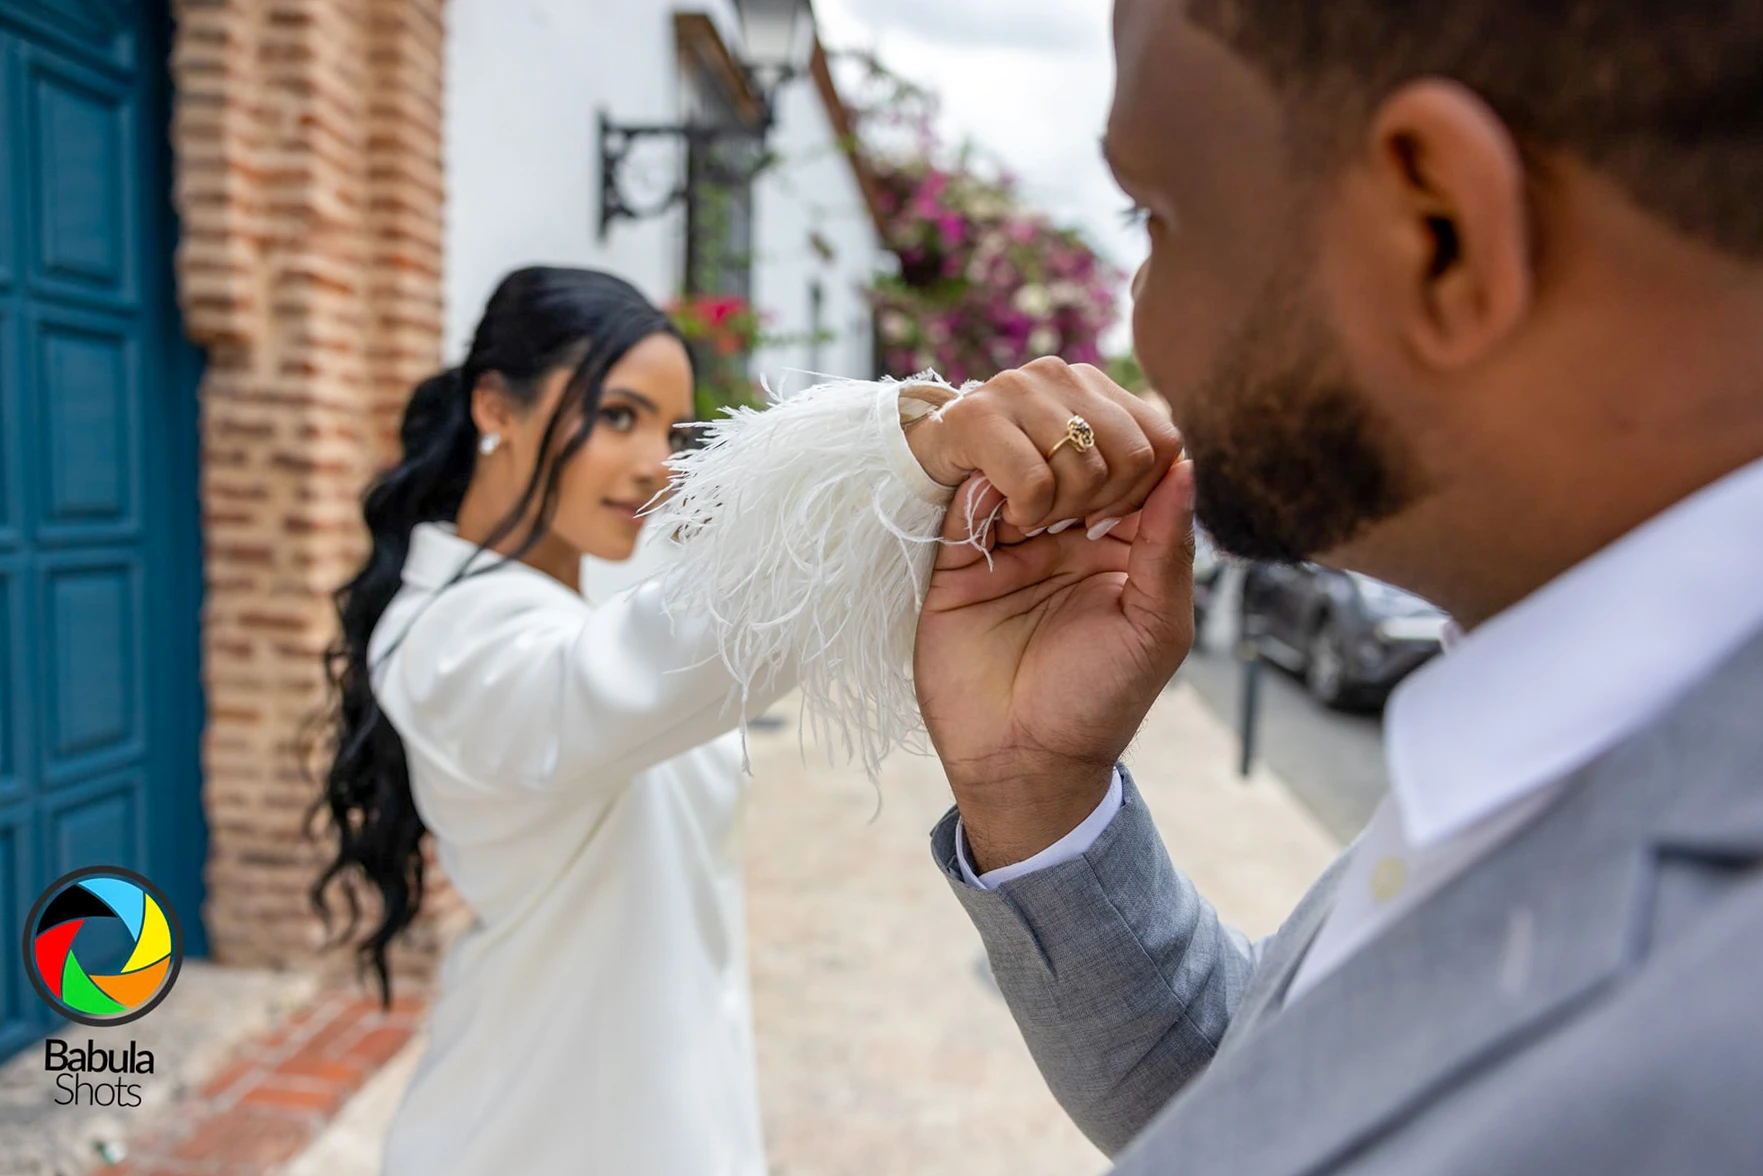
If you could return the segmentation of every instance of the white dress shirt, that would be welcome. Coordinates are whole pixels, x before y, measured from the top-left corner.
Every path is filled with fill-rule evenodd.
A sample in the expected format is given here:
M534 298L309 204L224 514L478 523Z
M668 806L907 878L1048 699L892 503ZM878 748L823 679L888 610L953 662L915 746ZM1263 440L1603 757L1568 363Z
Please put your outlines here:
M1763 627L1763 464L1762 459L1733 472L1670 507L1479 627L1396 689L1386 715L1384 746L1392 788L1355 847L1333 908L1293 978L1285 999L1296 1000L1348 957L1529 823L1555 799L1563 780L1659 715ZM1095 815L1032 861L1038 869L1083 854L1119 808L1118 781ZM1029 861L975 878L963 859L968 882L991 887L1028 871Z
M957 817L955 840L958 867L965 881L981 889L993 889L1008 881L1079 857L1090 847L1111 822L1122 806L1124 785L1117 767L1105 796L1095 809L1077 826L1056 842L1024 860L978 874L971 863L961 820Z

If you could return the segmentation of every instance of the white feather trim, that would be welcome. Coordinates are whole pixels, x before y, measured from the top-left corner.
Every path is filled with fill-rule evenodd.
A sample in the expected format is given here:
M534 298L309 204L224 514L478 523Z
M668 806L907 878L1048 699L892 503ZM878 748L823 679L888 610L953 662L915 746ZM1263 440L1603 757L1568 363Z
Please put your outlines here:
M805 722L831 754L835 734L848 759L859 755L873 780L883 757L898 746L928 754L911 675L914 634L954 488L937 484L920 468L905 439L902 423L933 415L978 384L955 388L930 371L906 381L835 381L785 396L770 393L771 407L727 409L723 418L701 423L704 445L673 457L674 492L654 509L652 523L673 532L681 547L669 570L664 595L670 613L710 616L722 660L736 683L730 699L739 698L744 767L747 771L745 701L753 685L794 668L800 676ZM983 535L991 520L971 530Z

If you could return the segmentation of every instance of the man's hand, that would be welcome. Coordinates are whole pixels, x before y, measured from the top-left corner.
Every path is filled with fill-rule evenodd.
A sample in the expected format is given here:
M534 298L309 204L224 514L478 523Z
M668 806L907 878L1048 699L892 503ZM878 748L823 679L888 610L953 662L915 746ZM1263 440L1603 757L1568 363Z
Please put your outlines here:
M991 566L974 546L943 546L915 638L916 689L931 738L950 778L977 870L982 872L1028 858L1072 829L1099 803L1109 784L1112 767L1192 645L1192 463L1182 461L1161 478L1141 510L1095 541L1076 529L994 546ZM985 488L976 477L960 490L945 527L944 538L966 538L964 500Z
M1113 383L1097 368L1047 358L1001 375L943 408L938 417L923 418L907 427L907 442L931 479L955 487L975 473L982 474L995 490L974 504L977 518L984 521L1001 499L1008 536L1082 519L1086 528L1105 519L1119 519L1139 508L1181 451L1180 434L1156 409ZM1049 459L1045 456L1065 435L1072 416L1082 416L1094 430L1095 446L1085 453L1067 444ZM954 513L965 523L964 503Z

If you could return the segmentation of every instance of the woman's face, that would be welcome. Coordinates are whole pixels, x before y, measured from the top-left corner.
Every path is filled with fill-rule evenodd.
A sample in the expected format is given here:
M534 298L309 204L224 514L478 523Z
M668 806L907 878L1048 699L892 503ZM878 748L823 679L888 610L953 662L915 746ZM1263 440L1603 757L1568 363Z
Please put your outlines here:
M686 349L676 337L657 333L636 344L607 374L595 424L586 442L560 473L556 508L550 528L553 536L578 552L614 562L630 558L645 521L635 514L665 488L670 474L664 462L689 441L689 431L678 427L692 419L693 373ZM535 454L573 370L562 366L544 376L536 403L519 421L509 456ZM580 419L566 415L555 429L554 448L574 435ZM521 487L531 475L533 459L528 457L516 473Z

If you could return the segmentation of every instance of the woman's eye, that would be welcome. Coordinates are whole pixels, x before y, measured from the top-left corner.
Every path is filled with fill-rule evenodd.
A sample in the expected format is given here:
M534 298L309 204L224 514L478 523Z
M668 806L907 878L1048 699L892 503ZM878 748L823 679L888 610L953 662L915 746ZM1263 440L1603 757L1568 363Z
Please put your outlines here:
M636 414L632 409L622 406L610 406L602 409L600 418L608 425L618 431L627 431L636 423Z
M1149 221L1149 210L1142 205L1134 204L1121 213L1123 223L1130 228L1146 228Z
M696 439L692 430L675 428L669 431L669 443L670 451L675 454L694 448Z

